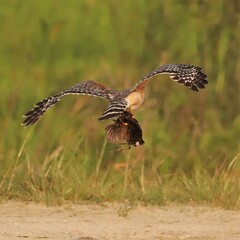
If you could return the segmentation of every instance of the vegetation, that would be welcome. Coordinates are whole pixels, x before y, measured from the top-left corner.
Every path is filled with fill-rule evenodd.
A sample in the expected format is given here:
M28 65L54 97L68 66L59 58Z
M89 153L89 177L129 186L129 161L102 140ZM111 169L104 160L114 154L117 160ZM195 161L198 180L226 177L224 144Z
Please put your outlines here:
M227 208L239 208L240 204L239 93L239 0L205 1L124 0L120 1L75 0L44 0L40 1L28 0L0 0L0 77L1 81L0 108L0 198L43 202L47 204L60 204L65 201L79 202L83 200L100 201L140 201L148 203L161 204L169 201L206 203ZM135 114L143 129L145 144L141 147L120 151L119 147L106 143L103 129L110 122L98 122L97 119L107 106L104 101L88 97L67 96L64 100L53 108L32 128L24 128L20 126L23 114L33 107L34 103L51 94L62 90L86 79L92 79L118 89L129 87L145 75L162 63L190 63L202 66L209 77L209 84L206 90L196 93L169 80L167 76L157 77L150 81L145 102Z

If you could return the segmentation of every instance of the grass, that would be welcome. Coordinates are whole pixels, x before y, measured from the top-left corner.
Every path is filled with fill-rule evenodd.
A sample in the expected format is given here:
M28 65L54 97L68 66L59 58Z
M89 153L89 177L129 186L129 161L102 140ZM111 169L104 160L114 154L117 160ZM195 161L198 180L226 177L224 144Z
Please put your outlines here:
M167 170L163 166L168 159L164 159L158 165L144 159L140 149L136 155L136 149L129 150L125 152L118 152L121 156L120 161L125 161L125 166L119 169L115 169L115 161L104 162L103 155L108 156L112 154L106 148L106 142L103 143L101 151L93 158L89 157L88 149L81 148L83 151L80 156L78 148L84 143L81 139L73 151L69 150L69 146L59 146L52 152L45 156L44 161L38 161L38 159L22 155L27 141L23 143L15 162L10 165L2 179L0 186L1 192L1 198L17 199L27 201L43 202L48 205L61 204L67 200L77 203L80 201L123 201L127 200L133 202L139 201L154 204L162 204L165 202L180 202L185 203L189 202L200 203L205 203L230 209L239 208L240 197L239 194L240 183L239 178L239 165L240 155L236 156L228 165L224 163L216 168L212 173L201 167L188 173L177 170L171 173L166 174Z
M163 204L167 202L189 202L204 203L231 209L240 209L240 180L239 138L240 134L239 99L239 79L238 75L239 63L239 38L236 28L238 24L238 7L235 1L202 2L198 1L154 1L151 6L145 1L125 1L121 7L113 1L105 1L101 4L96 1L38 1L29 1L25 4L17 0L0 2L0 76L1 82L0 129L2 136L0 140L0 199L15 199L29 201L43 202L48 205L61 204L65 201L79 202L84 201L124 201ZM183 62L197 64L203 66L209 77L207 89L196 94L162 76L150 81L147 91L146 101L135 114L143 129L145 143L142 147L123 150L106 142L103 129L110 122L100 122L96 121L107 105L103 101L86 97L67 96L53 108L33 128L24 128L20 126L23 114L33 107L34 103L53 93L67 88L78 82L88 79L96 80L116 89L130 87L140 78L162 63ZM128 213L128 207L120 211L120 216Z

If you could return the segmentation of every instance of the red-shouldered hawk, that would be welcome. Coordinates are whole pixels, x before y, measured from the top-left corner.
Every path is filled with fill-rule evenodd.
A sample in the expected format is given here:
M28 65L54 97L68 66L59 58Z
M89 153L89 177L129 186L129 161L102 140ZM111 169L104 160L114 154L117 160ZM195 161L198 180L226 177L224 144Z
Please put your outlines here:
M124 142L135 146L143 144L141 127L133 116L132 111L138 108L144 102L144 89L149 79L159 74L169 74L171 79L185 85L194 91L198 91L198 89L204 89L206 84L208 84L207 77L202 68L198 66L187 64L166 64L159 67L150 73L137 83L134 87L121 91L113 90L108 88L101 84L91 80L79 83L68 89L57 94L44 99L36 104L35 107L24 115L25 119L22 124L26 126L33 125L46 111L48 109L59 101L63 96L71 94L77 94L94 96L106 99L109 103L109 105L102 115L100 116L98 120L103 120L118 117L114 124L109 125L106 129L107 135L107 140L114 143Z

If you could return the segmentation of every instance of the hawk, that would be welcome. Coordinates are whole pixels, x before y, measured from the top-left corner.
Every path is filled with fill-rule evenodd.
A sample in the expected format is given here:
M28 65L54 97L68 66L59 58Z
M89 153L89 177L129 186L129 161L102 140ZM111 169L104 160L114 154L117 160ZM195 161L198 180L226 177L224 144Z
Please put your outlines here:
M108 101L109 105L103 113L98 119L99 121L110 119L117 118L114 123L106 127L106 136L108 141L116 144L121 143L125 143L136 146L145 143L142 139L142 129L133 115L133 111L139 107L144 102L144 91L149 79L160 74L169 74L171 79L186 86L192 90L197 92L200 89L204 89L206 84L208 84L207 77L202 68L198 66L187 64L164 64L151 72L142 79L134 86L128 89L120 91L111 89L100 83L90 80L79 83L71 87L52 96L46 98L36 104L35 107L24 115L23 125L28 126L32 125L37 122L42 115L51 107L61 100L62 97L70 94L87 95L104 98Z

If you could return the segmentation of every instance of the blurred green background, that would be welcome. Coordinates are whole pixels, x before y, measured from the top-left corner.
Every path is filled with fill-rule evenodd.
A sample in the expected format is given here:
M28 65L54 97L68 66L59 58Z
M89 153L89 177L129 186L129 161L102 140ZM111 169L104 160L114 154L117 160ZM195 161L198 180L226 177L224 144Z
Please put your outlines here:
M61 203L66 200L77 202L84 200L123 200L159 203L171 201L188 201L205 202L230 208L240 207L239 110L239 12L239 0L196 1L130 0L115 1L85 0L0 0L0 80L1 84L0 105L1 130L0 147L0 195L3 200L11 198L44 202L48 204ZM65 89L79 82L90 79L101 82L112 88L121 89L130 87L155 68L164 63L188 63L202 66L207 74L209 82L207 89L196 93L170 80L168 76L158 76L151 80L147 89L146 101L135 114L143 129L145 144L141 147L121 151L118 146L114 146L105 142L104 129L110 122L98 122L97 119L107 106L104 100L83 96L67 96L53 108L32 128L21 127L22 115L33 107L35 103L52 94Z

